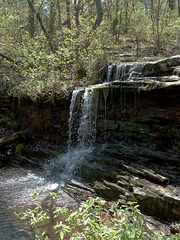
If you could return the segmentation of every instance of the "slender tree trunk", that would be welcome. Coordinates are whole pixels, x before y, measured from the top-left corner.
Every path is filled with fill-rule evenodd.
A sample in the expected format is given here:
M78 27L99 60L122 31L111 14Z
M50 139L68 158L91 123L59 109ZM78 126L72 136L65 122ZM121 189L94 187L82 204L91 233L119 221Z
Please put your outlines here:
M100 24L103 18L103 10L101 2L101 0L95 0L97 12L97 17L95 22L92 28L92 30L96 30L96 29Z
M56 13L55 8L55 4L54 0L51 0L50 3L50 12L49 27L49 31L51 38L53 38L55 27L55 19Z
M34 37L35 29L34 14L34 13L31 8L30 6L29 8L29 33L31 38L33 38ZM31 0L31 1L33 5L33 1L35 0Z
M145 14L148 15L148 9L149 11L148 6L149 2L145 1L144 3L145 9Z
M54 47L53 43L49 34L44 26L44 24L40 15L35 8L31 0L27 0L28 3L32 10L35 14L43 31L46 38L49 43L50 48L53 53L54 53L56 52Z
M112 27L113 35L116 35L116 41L118 38L117 30L118 18L119 4L119 0L116 0L116 5L115 14L115 18L113 22Z
M66 0L66 4L67 18L67 26L70 30L71 29L71 25L70 12L70 1L68 0Z
M61 33L62 37L64 34L63 33L62 24L61 11L60 4L59 0L57 0L58 16L59 18L59 26Z
M155 15L154 10L154 0L151 0L151 6L150 7L151 11L150 9L151 14L150 15L152 23L152 28L153 34L154 36L155 30L154 24L155 26L154 21L154 13Z
M125 3L125 34L129 33L128 32L128 10L129 12L128 5L129 5L127 0Z
M80 11L80 7L79 2L80 4L79 0L77 5L77 1L75 0L74 1L74 5L75 15L75 19L77 28L81 27L80 26L79 15Z
M156 41L158 53L160 53L160 28L159 30L160 25L159 27L160 21L159 23L160 19L160 0L158 0L157 12L156 21L156 31L157 37Z
M3 14L6 18L7 16L7 9L6 7L3 11ZM6 5L6 0L4 0L3 1Z
M180 18L180 0L178 0L178 15Z

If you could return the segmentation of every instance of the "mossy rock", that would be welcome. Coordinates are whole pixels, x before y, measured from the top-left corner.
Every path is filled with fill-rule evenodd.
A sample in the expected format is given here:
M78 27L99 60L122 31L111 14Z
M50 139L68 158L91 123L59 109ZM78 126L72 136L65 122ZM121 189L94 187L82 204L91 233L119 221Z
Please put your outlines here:
M86 165L83 165L79 167L78 171L81 175L81 176L87 180L92 181L99 179L114 179L116 178L115 174L114 174L111 172L104 169L100 168L91 167Z
M16 145L15 153L18 154L20 154L23 150L25 145L22 143L20 143Z

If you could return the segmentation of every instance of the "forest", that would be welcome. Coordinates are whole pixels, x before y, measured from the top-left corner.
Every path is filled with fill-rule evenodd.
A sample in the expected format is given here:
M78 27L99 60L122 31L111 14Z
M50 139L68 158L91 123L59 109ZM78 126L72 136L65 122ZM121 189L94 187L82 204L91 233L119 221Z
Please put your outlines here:
M180 0L0 0L0 239L46 240L51 239L126 240L130 239L179 240L180 236L180 85Z
M66 97L74 86L78 86L97 83L107 62L119 61L122 56L126 57L126 61L130 61L139 59L156 58L178 54L180 50L180 0L107 0L105 1L99 0L6 0L1 0L0 5L0 74L1 81L0 90L1 95L5 94L16 96L20 96L28 95L31 99L35 100L40 96L48 95L51 99L56 93Z

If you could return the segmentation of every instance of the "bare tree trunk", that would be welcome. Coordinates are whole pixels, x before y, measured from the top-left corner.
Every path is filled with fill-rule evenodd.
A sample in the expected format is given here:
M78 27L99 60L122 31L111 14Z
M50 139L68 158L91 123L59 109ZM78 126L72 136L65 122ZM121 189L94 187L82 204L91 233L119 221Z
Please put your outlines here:
M125 3L125 29L124 33L127 34L128 32L128 10L129 12L128 6L129 4L127 0Z
M92 28L92 30L96 30L96 29L100 24L103 18L103 10L101 2L101 0L95 0L97 12L97 17L95 22Z
M78 5L76 0L74 0L74 1L74 5L75 15L75 19L77 28L80 27L79 15L80 11L80 6L79 5L80 1L78 1Z
M35 14L43 31L46 38L48 40L51 51L54 53L56 52L52 41L51 38L46 29L44 26L42 19L39 13L35 8L31 0L27 0L28 3L32 10Z
M156 42L158 53L160 53L160 0L158 0L157 12L156 21L156 31L157 37Z
M63 33L62 24L61 11L60 4L59 0L57 0L58 16L59 18L59 26L61 33L62 37L64 34Z
M154 28L154 0L151 0L151 6L150 7L151 11L151 15L150 13L152 23L152 27L153 35L155 31Z
M116 0L116 5L115 14L115 18L113 22L112 27L113 35L117 36L116 37L116 42L118 39L117 28L118 20L118 16L119 6L119 2L120 1Z
M35 29L34 14L34 13L31 8L30 6L29 8L29 33L31 38L33 38L34 37ZM31 1L33 5L33 1L35 0L31 0Z
M144 3L145 9L145 14L148 15L148 9L149 11L148 6L149 2L145 1Z
M180 0L178 0L178 15L180 18Z
M139 57L140 56L140 52L139 43L140 43L138 35L136 35L136 56Z
M55 19L56 13L55 8L55 4L54 0L51 0L50 3L50 11L49 26L49 33L51 37L52 38L53 38L55 27Z
M67 18L67 26L70 30L71 29L71 25L70 12L70 1L68 0L66 0L66 4Z

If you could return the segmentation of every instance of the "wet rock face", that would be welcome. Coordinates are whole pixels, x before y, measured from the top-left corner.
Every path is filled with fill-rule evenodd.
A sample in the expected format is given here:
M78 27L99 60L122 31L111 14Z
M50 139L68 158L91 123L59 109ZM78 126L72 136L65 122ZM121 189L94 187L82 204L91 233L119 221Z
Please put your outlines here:
M105 180L103 182L97 181L94 186L95 191L102 196L109 199L120 199L121 204L125 204L128 201L133 201L138 202L140 210L141 210L147 214L158 217L165 220L173 220L171 219L180 220L180 189L176 187L170 185L164 186L159 185L145 179L133 176L132 174L128 179L124 179L128 175L117 175L117 182L113 183ZM122 173L125 174L125 172Z
M173 72L173 74L174 74L180 77L180 66L179 66L175 67L175 68Z
M144 76L148 75L149 76L157 76L167 74L172 74L175 67L179 66L180 64L180 56L172 56L174 57L167 58L159 61L153 62L151 62L147 64L143 67L142 72ZM176 74L176 71L175 72Z
M14 98L6 98L0 97L0 105L2 110L2 114L1 118L5 118L4 116L8 117L12 122L15 121L19 129L25 130L26 135L34 138L37 140L42 140L46 142L51 142L57 144L62 144L66 143L68 136L68 129L69 107L69 100L55 100L54 103L50 102L42 102L44 101L34 103L30 99L26 98L22 98L19 104L18 99Z
M91 182L94 187L95 192L106 199L111 200L118 200L121 204L125 204L129 201L137 202L141 211L152 216L154 216L167 221L180 220L180 168L172 164L164 165L157 162L148 162L147 158L138 156L136 159L131 151L134 147L130 147L129 145L117 142L116 144L111 144L104 146L100 146L92 152L92 156L89 156L91 160L91 165L89 160L79 167L79 171L82 177Z
M179 155L180 149L179 141L180 143L180 97L179 88L169 89L157 89L149 91L141 91L139 92L135 89L129 89L124 85L109 90L109 94L106 101L106 106L103 94L103 89L100 93L97 122L97 141L107 140L111 142L116 141L122 141L129 144L138 146L141 148L130 152L135 157L147 157L147 159L154 161L160 161L165 162L169 161L180 163Z
M176 67L180 65L180 56L174 56L172 57L158 61L152 63L146 64L142 70L143 74L146 75L152 75L156 76L166 74L172 74L175 67Z
M137 201L142 211L162 219L169 220L175 219L180 220L180 145L180 82L179 73L180 57L178 56L156 62L145 64L141 74L134 79L128 79L131 81L121 81L112 83L99 90L99 100L97 120L97 141L102 142L109 141L109 146L105 148L100 161L94 157L103 167L100 167L106 174L103 179L99 179L95 182L94 187L97 193L106 198L111 199L119 199L122 204L128 201ZM111 171L116 177L112 182L107 173Z

